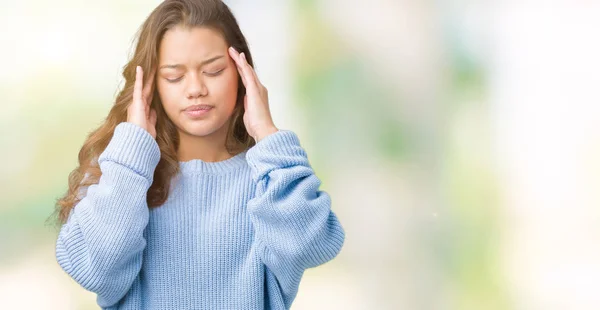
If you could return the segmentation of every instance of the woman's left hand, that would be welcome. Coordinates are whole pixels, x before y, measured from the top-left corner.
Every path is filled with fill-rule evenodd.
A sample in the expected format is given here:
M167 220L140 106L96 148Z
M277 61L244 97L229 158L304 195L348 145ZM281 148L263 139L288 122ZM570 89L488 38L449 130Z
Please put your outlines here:
M246 90L246 94L244 98L244 104L245 112L243 118L244 123L249 135L253 137L257 143L265 137L273 133L278 131L273 122L268 103L268 92L265 86L261 84L253 68L247 61L244 53L238 53L233 47L229 47L229 54L236 64L239 73Z

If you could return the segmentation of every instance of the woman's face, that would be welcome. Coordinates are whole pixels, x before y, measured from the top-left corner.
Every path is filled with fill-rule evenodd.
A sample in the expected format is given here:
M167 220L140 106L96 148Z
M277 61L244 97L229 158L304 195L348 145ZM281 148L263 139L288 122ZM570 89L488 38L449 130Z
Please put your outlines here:
M238 87L238 73L235 64L228 54L228 45L220 33L209 28L203 27L185 28L178 26L169 30L165 33L159 48L159 59L156 86L163 107L171 121L178 127L180 133L196 136L208 136L219 130L227 130L228 121L235 107ZM208 110L194 112L185 110L198 105L207 105L212 107Z

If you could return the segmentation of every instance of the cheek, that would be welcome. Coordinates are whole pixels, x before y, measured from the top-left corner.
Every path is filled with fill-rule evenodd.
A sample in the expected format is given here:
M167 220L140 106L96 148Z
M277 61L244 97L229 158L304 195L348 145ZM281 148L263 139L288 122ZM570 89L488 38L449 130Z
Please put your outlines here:
M235 104L235 100L237 96L237 90L238 86L237 81L237 75L227 74L229 75L224 76L220 79L214 83L213 93L220 101L224 101L228 104Z
M161 81L157 83L157 90L158 90L162 100L164 98L163 102L164 101L169 101L170 98L171 100L175 97L178 92L181 92L181 90L178 90L177 87L178 84L170 84L164 81Z
M156 84L159 97L162 103L163 107L168 114L172 109L177 109L178 102L177 98L178 98L177 94L179 91L175 87L164 82L160 82Z

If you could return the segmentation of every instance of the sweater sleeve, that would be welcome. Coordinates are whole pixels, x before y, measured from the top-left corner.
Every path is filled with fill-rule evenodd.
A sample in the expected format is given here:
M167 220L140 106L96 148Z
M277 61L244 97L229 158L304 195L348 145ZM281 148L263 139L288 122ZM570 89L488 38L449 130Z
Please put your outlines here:
M104 152L99 156L98 161L102 174L98 183L89 186L86 194L72 210L66 223L61 227L56 243L56 259L61 268L77 282L86 289L97 294L97 303L103 308L115 305L128 291L141 268L143 251L146 245L143 233L149 219L149 212L147 204L147 191L152 183L154 171L160 159L160 150L154 138L144 129L134 124L123 122L116 127L112 138Z
M256 195L248 204L248 211L255 230L255 239L261 252L261 257L264 263L276 277L281 287L286 308L290 306L297 292L301 276L305 269L315 267L331 260L340 252L345 239L345 232L336 215L331 209L331 198L326 192L318 190L321 183L309 164L306 153L302 147L296 134L288 130L279 130L260 141L248 151L246 158L252 170L252 177L256 184Z

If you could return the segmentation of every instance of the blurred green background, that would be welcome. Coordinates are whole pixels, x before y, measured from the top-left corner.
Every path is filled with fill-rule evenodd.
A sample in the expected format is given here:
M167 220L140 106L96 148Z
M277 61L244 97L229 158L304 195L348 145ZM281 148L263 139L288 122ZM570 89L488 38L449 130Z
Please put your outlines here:
M306 272L293 309L600 309L600 296L595 288L600 284L600 159L600 42L598 37L600 6L597 2L527 2L370 0L278 0L232 1L228 2L249 41L259 77L269 89L271 110L277 127L296 131L325 190L332 196L333 208L346 230L346 244L334 261ZM0 97L3 101L0 117L1 172L0 237L0 299L6 309L97 309L95 295L82 289L62 271L54 259L54 244L58 231L46 222L53 210L55 200L66 191L68 173L76 166L77 154L87 134L102 122L122 85L121 70L130 55L135 31L160 1L51 1L0 1Z

